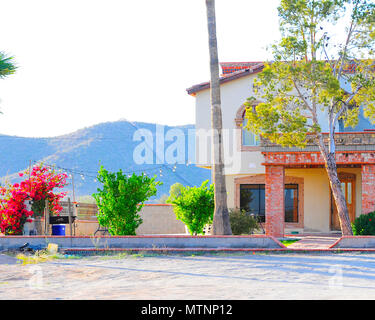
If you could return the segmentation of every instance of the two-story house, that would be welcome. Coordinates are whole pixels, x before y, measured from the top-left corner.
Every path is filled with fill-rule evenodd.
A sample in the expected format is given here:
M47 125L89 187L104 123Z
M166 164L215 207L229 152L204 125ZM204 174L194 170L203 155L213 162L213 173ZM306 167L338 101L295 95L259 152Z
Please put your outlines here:
M287 148L261 141L254 134L243 128L245 110L244 103L248 97L253 96L253 82L258 73L262 71L264 64L260 62L242 62L240 63L221 63L222 73L220 80L223 123L225 173L229 208L242 208L251 213L258 215L264 223L267 235L280 236L290 232L319 232L323 233L340 231L340 227L336 207L333 201L323 159L317 146L311 141L305 149ZM361 115L357 128L344 128L341 124L336 135L338 171L342 189L346 197L351 220L363 213L367 213L375 210L375 128ZM211 168L210 132L211 122L210 95L210 83L206 82L189 87L186 92L195 97L196 119L196 164L202 167ZM328 124L322 112L319 117L322 130L328 132Z

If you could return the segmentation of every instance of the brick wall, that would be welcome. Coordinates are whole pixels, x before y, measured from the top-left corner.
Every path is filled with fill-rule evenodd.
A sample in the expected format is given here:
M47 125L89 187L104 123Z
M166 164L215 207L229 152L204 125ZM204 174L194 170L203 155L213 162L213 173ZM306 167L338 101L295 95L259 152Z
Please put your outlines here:
M294 229L297 228L304 228L304 178L300 177L291 176L285 175L284 180L285 184L298 184L298 223L285 223L285 227ZM240 208L240 188L241 184L265 184L265 174L259 174L257 175L251 175L238 177L234 178L234 197L233 201L234 205L233 208ZM232 205L229 201L227 206L232 207Z
M375 211L375 165L362 165L362 200L362 214L366 214L370 212Z
M266 221L266 235L277 237L283 237L285 224L284 219L284 213L285 209L284 200L284 193L285 175L283 166L266 166L265 187L265 199Z
M264 165L284 166L293 167L300 165L324 166L325 164L324 160L320 152L262 152L265 157L265 161ZM336 164L351 165L375 164L375 152L366 151L360 152L350 151L345 152L336 152Z

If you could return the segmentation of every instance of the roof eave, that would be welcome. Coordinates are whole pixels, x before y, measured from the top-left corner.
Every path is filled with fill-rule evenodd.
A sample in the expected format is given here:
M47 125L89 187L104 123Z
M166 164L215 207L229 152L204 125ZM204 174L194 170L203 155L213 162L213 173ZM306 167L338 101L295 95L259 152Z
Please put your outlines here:
M246 69L224 76L220 77L220 84L221 84L235 80L243 77L246 76L258 73L262 71L264 67L264 65L262 64L256 68ZM210 87L210 81L199 84L198 84L186 89L187 93L190 95L195 96L197 92L211 88Z

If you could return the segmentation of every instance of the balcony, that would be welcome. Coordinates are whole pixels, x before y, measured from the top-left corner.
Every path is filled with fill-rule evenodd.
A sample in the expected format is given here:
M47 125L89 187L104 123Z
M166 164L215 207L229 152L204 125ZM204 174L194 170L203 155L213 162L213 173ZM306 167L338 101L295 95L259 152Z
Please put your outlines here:
M375 130L367 130L362 132L349 132L337 133L335 134L336 150L337 152L354 151L360 152L361 151L375 151ZM307 138L307 144L305 148L290 147L283 147L274 143L272 143L267 139L261 138L260 149L261 147L261 152L320 152L316 142L314 138ZM328 133L323 133L324 141L327 146L328 144Z

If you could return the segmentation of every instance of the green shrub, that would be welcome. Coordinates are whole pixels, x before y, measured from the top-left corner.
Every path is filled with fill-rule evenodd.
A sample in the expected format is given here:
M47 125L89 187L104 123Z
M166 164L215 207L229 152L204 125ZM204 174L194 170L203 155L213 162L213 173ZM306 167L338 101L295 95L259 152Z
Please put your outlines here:
M254 230L255 230L259 229L259 225L257 219L249 214L244 210L236 209L230 209L229 211L229 215L232 232L233 235L250 234L252 234Z
M143 174L139 175L133 174L129 177L121 171L114 173L109 172L101 166L97 177L99 182L103 184L102 189L97 189L97 193L93 194L99 210L98 215L98 221L101 226L106 227L111 235L135 235L138 227L143 221L138 213L142 208L145 202L152 196L156 195L157 191L156 187L162 183L155 181L155 178L150 178Z
M373 212L366 214L362 214L358 217L355 219L354 223L352 223L353 234L356 235L375 235L375 212Z
M180 188L180 193L174 200L169 202L174 205L173 206L176 218L184 223L187 227L191 235L204 234L203 229L206 224L212 223L214 212L214 186L207 187L208 181L207 179L200 187L184 187Z
M177 197L181 195L181 190L185 187L180 183L176 183L172 185L171 186L169 192L169 196L167 200L166 199L166 203L172 203Z

